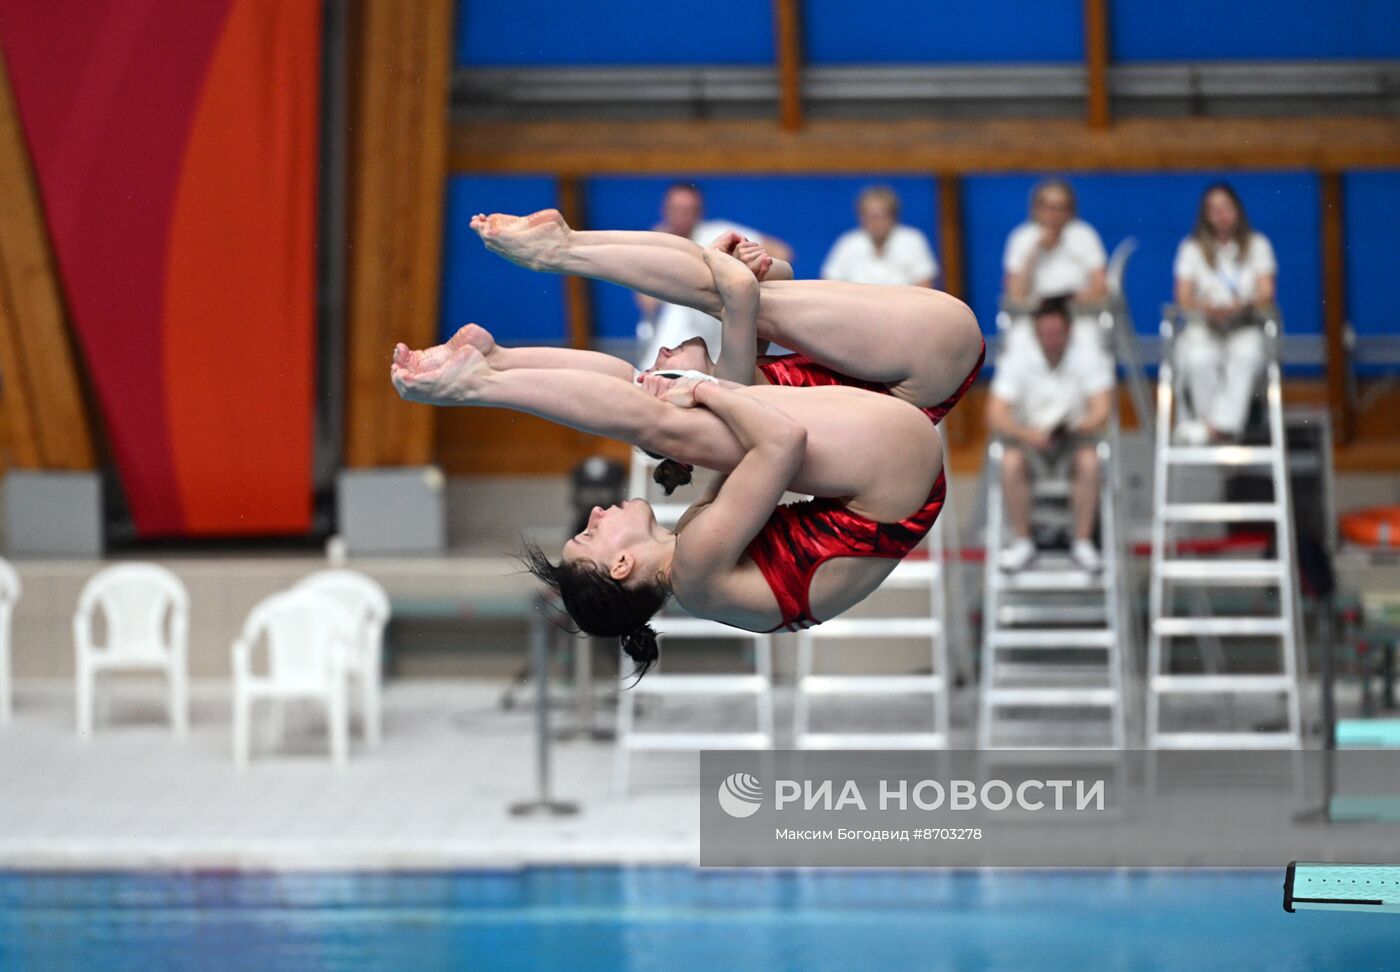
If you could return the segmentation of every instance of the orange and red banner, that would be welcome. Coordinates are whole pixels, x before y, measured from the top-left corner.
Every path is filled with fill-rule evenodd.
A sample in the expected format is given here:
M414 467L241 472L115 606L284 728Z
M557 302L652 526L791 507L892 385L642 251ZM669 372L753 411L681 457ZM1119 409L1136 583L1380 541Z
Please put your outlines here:
M0 35L85 371L92 384L131 513L141 537L301 534L311 525L321 3L278 0L86 0L82 3L0 0Z

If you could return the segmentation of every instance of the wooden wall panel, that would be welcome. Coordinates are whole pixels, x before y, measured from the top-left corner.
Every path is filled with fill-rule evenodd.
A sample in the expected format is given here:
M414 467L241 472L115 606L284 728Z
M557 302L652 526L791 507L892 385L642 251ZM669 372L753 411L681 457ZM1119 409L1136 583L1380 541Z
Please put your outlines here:
M81 373L65 313L61 288L30 160L3 57L0 52L0 382L0 406L7 429L8 456L0 455L0 463L11 462L18 467L57 470L89 470L97 465Z
M1085 58L1087 93L1086 117L1090 129L1104 129L1111 125L1109 79L1109 45L1108 0L1084 0L1085 46Z
M1262 170L1293 169L1341 170L1400 167L1400 127L1391 117L1246 118L1127 118L1104 130L1091 130L1079 119L908 119L873 122L831 119L808 120L801 132L785 132L768 120L464 122L452 126L451 168L460 172L523 172L586 176L617 173L893 173L913 171L960 174L981 172Z
M794 132L802 129L804 121L802 98L802 68L801 13L799 0L773 0L775 48L775 57L779 86L779 123L783 131Z
M400 340L415 348L435 343L438 326L451 57L453 0L364 0L356 5L351 42L352 87L350 111L348 309L346 415L346 465L353 467L420 464L432 461L434 408L400 401L389 382L388 371L393 345Z

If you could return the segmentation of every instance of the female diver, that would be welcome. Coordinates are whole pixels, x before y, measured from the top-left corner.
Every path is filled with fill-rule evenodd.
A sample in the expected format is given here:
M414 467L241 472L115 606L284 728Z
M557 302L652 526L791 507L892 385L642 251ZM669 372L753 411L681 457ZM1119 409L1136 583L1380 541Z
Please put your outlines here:
M593 514L585 531L567 543L559 566L533 550L531 567L560 592L566 607L584 631L619 637L642 671L656 658L655 637L646 621L672 595L692 613L754 631L803 628L840 613L871 592L932 526L944 497L940 442L932 422L895 396L929 371L892 366L882 373L895 377L894 395L872 395L830 379L802 392L782 387L731 388L709 380L651 385L664 401L624 379L616 359L556 349L514 349L509 368L496 367L507 350L495 348L483 330L468 327L447 344L421 352L397 348L392 378L403 397L438 404L483 404L518 409L729 473L686 513L674 533L661 529L642 500ZM722 314L728 347L747 347L751 362L755 342L730 340L736 334L752 334L761 315L767 334L787 335L795 323L784 312L762 311L755 274L718 248L695 253L615 238L654 234L603 234L583 245L603 251L576 265L607 280L647 274L606 268L610 259L635 256L654 278L636 281L637 287L666 297L687 296ZM492 246L519 262L552 269L543 257L526 253L541 224L533 217L497 225ZM836 294L859 321L881 311L888 288L857 288L858 294ZM776 503L788 487L823 498L782 508ZM789 309L815 311L811 300L789 300ZM763 301L775 287L798 288L809 284L771 283L763 287ZM651 260L649 254L668 250L681 259ZM873 368L894 356L870 355ZM553 245L551 260L570 249Z

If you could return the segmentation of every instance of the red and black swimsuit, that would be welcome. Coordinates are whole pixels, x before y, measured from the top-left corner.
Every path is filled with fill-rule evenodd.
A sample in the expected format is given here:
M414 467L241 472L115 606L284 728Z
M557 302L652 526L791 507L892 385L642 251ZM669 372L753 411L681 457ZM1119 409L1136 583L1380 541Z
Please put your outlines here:
M818 567L835 557L903 558L916 547L937 519L946 497L946 478L941 470L924 505L909 517L895 523L881 523L853 513L838 500L819 498L778 507L746 550L773 590L781 611L782 622L772 630L800 630L820 623L812 614L809 602L809 584ZM770 384L800 387L843 385L890 395L888 386L847 377L798 354L761 362L758 367ZM977 363L953 396L935 406L921 409L935 424L943 419L972 386L985 360L985 340Z

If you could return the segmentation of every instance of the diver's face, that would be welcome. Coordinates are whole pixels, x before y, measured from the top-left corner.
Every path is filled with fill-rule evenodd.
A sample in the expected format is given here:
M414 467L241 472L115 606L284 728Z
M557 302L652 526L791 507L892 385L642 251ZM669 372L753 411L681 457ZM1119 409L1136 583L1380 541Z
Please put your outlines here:
M703 338L694 337L673 348L663 348L658 351L657 357L650 370L696 370L707 374L712 373L713 366Z
M635 498L607 508L594 507L583 530L565 543L563 550L564 562L588 559L608 570L622 551L654 542L653 530L656 520L651 506L644 500Z

